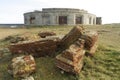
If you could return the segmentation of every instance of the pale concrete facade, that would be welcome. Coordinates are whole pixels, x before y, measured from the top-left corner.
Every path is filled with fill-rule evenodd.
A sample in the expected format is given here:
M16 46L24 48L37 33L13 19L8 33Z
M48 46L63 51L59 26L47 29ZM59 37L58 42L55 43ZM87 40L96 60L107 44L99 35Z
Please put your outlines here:
M86 12L88 11L78 9L64 8L43 8L42 11L38 11L30 12L24 14L24 24L27 25L74 25L78 24L91 25L96 25L96 15Z

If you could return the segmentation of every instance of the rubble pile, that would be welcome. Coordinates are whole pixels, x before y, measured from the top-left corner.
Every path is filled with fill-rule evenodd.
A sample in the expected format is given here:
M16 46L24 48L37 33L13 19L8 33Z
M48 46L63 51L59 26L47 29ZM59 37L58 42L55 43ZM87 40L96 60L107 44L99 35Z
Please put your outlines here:
M87 32L84 31L83 27L77 26L73 28L69 33L64 36L63 38L61 38L57 36L53 36L53 35L57 35L55 33L52 33L52 32L42 32L42 33L37 34L41 37L43 37L40 39L35 41L26 41L21 43L10 44L9 49L12 52L12 54L31 54L32 56L35 56L35 57L42 57L42 56L51 56L51 55L54 55L55 52L56 52L56 50L61 49L62 51L61 53L56 56L55 60L57 61L55 63L57 67L67 72L70 72L76 74L80 73L81 70L83 66L83 58L84 58L84 56L87 52L89 55L93 55L95 52L97 48L97 39L98 39L98 33L93 31ZM20 58L15 58L15 59L13 59L13 63L15 63L16 66L17 62L19 62L19 60L17 61L17 59L20 59ZM18 71L15 73L12 74L16 76L20 72ZM12 70L14 70L14 67L12 63ZM16 59L17 62L14 62L14 61ZM47 37L47 36L52 36L52 37ZM17 67L17 69L19 68Z
M51 37L53 38L48 38L35 41L29 41L31 42L28 41L20 43L12 44L10 45L9 49L12 53L13 54L30 54L36 57L39 57L49 55L53 55L53 52L54 54L57 48L57 44L59 43L60 39L57 37Z
M81 27L77 26L78 27L74 27L61 41L62 48L63 46L65 50L60 54L56 56L56 66L61 69L67 72L70 72L76 74L80 73L81 68L82 70L83 64L83 58L85 53L88 53L89 55L93 55L95 52L97 48L97 42L98 36L97 32L92 31L91 33L91 31L86 33L84 33L83 29Z
M17 57L12 59L11 63L8 67L8 72L14 77L24 77L22 78L28 77L31 73L35 72L36 68L36 64L34 58L30 55L25 55L27 56L23 56Z

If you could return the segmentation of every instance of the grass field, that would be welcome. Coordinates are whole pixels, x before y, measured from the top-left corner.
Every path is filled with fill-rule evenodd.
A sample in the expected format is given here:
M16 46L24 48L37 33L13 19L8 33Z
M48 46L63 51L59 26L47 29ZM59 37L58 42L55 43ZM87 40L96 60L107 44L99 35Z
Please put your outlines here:
M55 59L52 57L44 57L36 58L37 70L34 74L32 74L35 79L36 80L119 80L120 78L120 25L102 25L100 26L86 26L84 27L86 31L91 30L93 30L98 31L99 35L98 47L97 51L93 57L84 57L84 66L80 74L78 75L74 75L67 73L61 73L61 70L57 68L56 67L54 63L55 63ZM3 41L4 38L10 35L28 35L35 34L41 31L52 31L58 34L59 35L63 35L68 33L73 27L69 26L61 26L55 27L49 26L49 27L33 28L25 29L27 28L19 29L0 29L0 40L1 38L0 45L0 49L8 47L9 43L9 41ZM13 79L13 77L12 76L8 74L7 69L8 64L9 64L12 57L12 56L10 53L4 52L2 56L0 56L0 80L20 80L19 78Z

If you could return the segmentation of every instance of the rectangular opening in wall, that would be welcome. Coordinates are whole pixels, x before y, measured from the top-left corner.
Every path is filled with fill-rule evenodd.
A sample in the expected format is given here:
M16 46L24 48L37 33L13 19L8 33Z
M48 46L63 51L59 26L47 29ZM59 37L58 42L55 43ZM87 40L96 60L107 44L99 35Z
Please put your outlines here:
M30 17L30 24L34 24L35 17Z
M101 17L96 17L96 24L101 25L102 24L102 20Z
M67 16L59 16L59 23L60 25L65 24L67 24Z
M76 17L76 24L83 24L82 20L82 16L78 17Z

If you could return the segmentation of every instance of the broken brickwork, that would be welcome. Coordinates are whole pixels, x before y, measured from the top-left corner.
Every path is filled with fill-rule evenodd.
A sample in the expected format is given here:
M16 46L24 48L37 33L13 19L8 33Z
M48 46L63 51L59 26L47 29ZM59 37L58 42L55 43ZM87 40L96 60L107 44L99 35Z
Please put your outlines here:
M83 59L86 53L90 55L92 55L96 52L97 46L98 35L97 32L93 31L87 32L84 31L83 27L79 26L77 26L73 28L69 33L65 35L62 39L56 36L57 37L45 37L48 36L52 36L53 34L48 35L41 33L39 33L39 36L41 36L41 34L43 34L42 38L43 36L43 38L36 41L30 41L19 43L12 44L9 46L9 50L13 53L11 54L30 54L36 57L49 56L54 55L55 52L60 50L57 49L61 49L62 51L57 55L55 59L56 61L55 63L57 67L67 72L73 73L76 74L80 73L81 70L83 66Z

